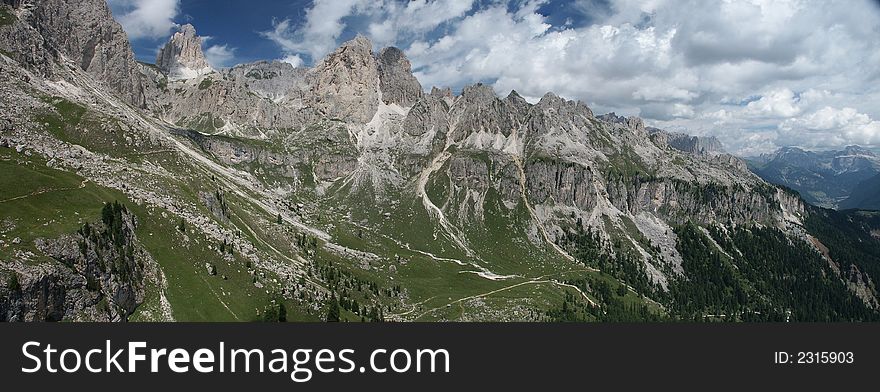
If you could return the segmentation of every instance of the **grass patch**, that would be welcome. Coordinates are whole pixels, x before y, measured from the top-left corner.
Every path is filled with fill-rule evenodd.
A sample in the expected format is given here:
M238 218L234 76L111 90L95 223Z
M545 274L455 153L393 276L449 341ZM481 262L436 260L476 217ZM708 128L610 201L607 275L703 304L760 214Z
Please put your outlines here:
M8 26L13 24L17 21L17 17L13 14L10 8L4 5L0 5L0 27Z
M179 321L252 321L269 300L266 292L253 286L253 279L240 259L226 261L215 251L208 248L212 244L200 235L190 234L187 240L175 228L176 218L159 209L147 208L133 203L121 192L95 185L74 174L49 168L41 158L23 156L11 149L0 149L0 236L6 243L0 247L0 265L16 256L16 250L27 251L40 255L33 242L38 238L52 238L75 232L86 222L93 222L99 219L104 202L120 201L138 218L137 237L162 268L168 283L167 298L171 304L175 318ZM133 317L133 321L146 321L150 319L144 311L158 309L159 294L156 287L148 287L146 300ZM211 263L217 266L217 276L208 276L204 263ZM39 256L38 262L54 262L47 257ZM20 244L11 244L13 238L20 238Z
M210 78L206 78L201 81L198 87L199 90L206 90L211 87L214 83L213 79L209 77Z
M35 114L34 120L43 125L48 132L60 140L73 144L79 145L95 152L103 153L117 158L124 154L122 147L130 144L118 120L109 118L99 113L94 112L79 104L59 97L44 97L43 100L50 104L54 110L44 110Z
M216 117L211 113L206 112L195 117L181 122L183 126L203 133L210 134L216 133L225 126L225 122L221 119Z

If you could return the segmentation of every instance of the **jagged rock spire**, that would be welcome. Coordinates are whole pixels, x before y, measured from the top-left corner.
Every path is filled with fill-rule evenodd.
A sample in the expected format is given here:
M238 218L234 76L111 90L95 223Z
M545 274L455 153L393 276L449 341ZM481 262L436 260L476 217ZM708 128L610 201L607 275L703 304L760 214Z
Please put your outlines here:
M378 109L379 101L379 92L377 81L379 77L377 62L373 55L373 46L371 41L366 37L359 35L355 38L345 43L326 57L310 71L309 83L312 87L312 94L309 104L327 117L363 123L370 121Z
M419 82L412 73L412 66L403 51L395 47L389 47L382 50L377 57L380 76L380 88L383 94L383 101L388 104L396 103L402 106L410 106L420 99L423 95L421 84Z
M180 27L179 31L174 34L170 40L160 51L157 57L156 65L172 79L189 79L212 72L213 70L208 63L204 55L202 47L202 38L197 35L194 27L190 23Z

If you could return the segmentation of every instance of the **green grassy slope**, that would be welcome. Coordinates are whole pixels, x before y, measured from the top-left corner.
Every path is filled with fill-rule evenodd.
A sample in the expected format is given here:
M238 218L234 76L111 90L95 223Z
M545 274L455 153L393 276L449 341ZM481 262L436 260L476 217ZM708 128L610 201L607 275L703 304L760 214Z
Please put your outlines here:
M239 259L229 262L223 260L204 238L192 233L185 235L176 229L176 219L163 211L136 205L120 192L99 186L71 173L48 168L43 160L17 153L11 149L0 149L0 236L5 242L0 248L0 264L13 258L17 250L34 252L40 262L54 262L40 254L32 242L37 238L50 238L74 232L85 223L98 220L104 203L118 200L126 205L139 220L137 236L148 251L162 268L168 283L167 297L173 309L173 316L180 321L248 321L256 319L258 310L262 310L268 302L266 291L254 287L252 279ZM159 295L156 287L151 287L146 302L141 309L158 310ZM204 263L211 263L217 266L217 276L208 276ZM135 314L134 320L148 320L141 312ZM12 244L14 238L20 238L20 244Z

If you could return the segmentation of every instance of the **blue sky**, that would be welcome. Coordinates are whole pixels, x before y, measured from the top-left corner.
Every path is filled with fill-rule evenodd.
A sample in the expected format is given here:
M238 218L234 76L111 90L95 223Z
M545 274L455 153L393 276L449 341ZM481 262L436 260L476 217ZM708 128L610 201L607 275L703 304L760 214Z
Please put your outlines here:
M171 19L174 23L181 24L190 23L194 25L200 35L212 37L206 44L220 43L236 49L235 61L246 62L264 59L272 59L279 55L278 46L269 40L262 38L259 32L271 29L273 16L300 18L304 17L306 7L310 6L310 1L265 1L257 0L251 1L229 0L189 0L179 2L177 15ZM138 60L151 63L155 61L157 48L164 44L172 32L169 28L164 34L143 36L131 40ZM132 2L110 0L111 7L117 15L125 11Z
M200 35L210 37L205 46L217 44L235 48L235 57L230 61L239 63L278 58L280 52L277 44L263 36L262 32L272 30L274 21L289 19L295 24L305 23L308 9L314 4L311 0L292 0L288 1L266 0L239 1L233 0L193 0L171 1L108 0L115 15L123 15L136 7L159 7L176 5L175 15L168 19L175 24L189 23L195 25ZM612 11L610 2L606 0L591 1L589 11L574 1L544 1L537 10L546 17L548 23L559 28L580 27L592 24ZM165 43L174 30L162 27L159 34L133 34L132 46L139 61L154 62L158 48ZM352 16L346 20L347 27L340 36L339 42L352 38L359 32L358 27L365 28L364 21ZM516 10L517 2L510 2L508 9Z
M880 147L880 17L877 0L341 0L108 0L115 16L129 33L138 58L151 63L159 46L165 42L179 24L191 22L205 39L204 48L211 64L218 68L261 59L285 61L307 67L358 33L371 37L376 47L396 45L406 52L423 87L449 86L456 90L475 82L490 83L500 96L514 89L533 102L550 90L566 98L582 100L599 113L612 111L642 117L651 125L666 129L719 137L731 152L751 156L785 146L824 149L854 144Z

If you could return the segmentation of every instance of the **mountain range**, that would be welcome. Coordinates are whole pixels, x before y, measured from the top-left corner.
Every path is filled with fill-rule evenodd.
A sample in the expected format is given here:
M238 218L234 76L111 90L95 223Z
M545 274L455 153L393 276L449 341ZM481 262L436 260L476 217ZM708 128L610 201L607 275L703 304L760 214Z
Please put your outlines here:
M754 172L770 183L782 185L799 192L807 202L824 208L863 209L877 209L878 203L868 201L878 188L870 186L870 181L880 173L880 158L871 150L857 146L851 146L839 151L808 151L794 147L783 148L772 154L767 154L748 160Z
M265 60L216 71L207 64L194 26L184 25L160 51L155 65L135 62L128 39L103 0L3 0L0 10L0 304L0 320L23 321L317 320L340 321L847 321L880 319L875 278L880 272L880 217L871 213L824 210L805 203L797 193L772 185L750 171L745 161L724 152L717 140L648 128L640 118L595 114L587 105L548 93L533 104L514 91L499 97L490 85L472 84L455 95L450 88L421 86L404 52L394 47L378 49L362 35L344 44L308 69Z

